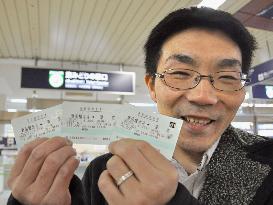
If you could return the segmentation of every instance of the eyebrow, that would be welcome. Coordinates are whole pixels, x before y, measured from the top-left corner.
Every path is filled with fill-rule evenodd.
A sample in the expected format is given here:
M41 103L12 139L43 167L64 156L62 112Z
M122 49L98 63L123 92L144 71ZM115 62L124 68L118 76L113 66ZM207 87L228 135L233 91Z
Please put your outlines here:
M183 54L174 54L170 56L166 59L166 62L170 60L175 60L181 63L187 64L195 67L199 65L198 64L196 60L195 60L191 57L187 55ZM223 68L230 67L230 68L238 66L241 68L242 66L241 62L238 59L232 58L228 59L223 59L221 60L217 63L218 67Z
M175 60L181 63L183 63L193 66L197 66L197 62L191 57L187 55L181 54L176 54L169 56L166 60L166 62L170 60Z
M230 59L222 59L217 65L222 68L229 67L233 67L237 66L242 67L242 65L240 61L236 59L232 59L234 58Z

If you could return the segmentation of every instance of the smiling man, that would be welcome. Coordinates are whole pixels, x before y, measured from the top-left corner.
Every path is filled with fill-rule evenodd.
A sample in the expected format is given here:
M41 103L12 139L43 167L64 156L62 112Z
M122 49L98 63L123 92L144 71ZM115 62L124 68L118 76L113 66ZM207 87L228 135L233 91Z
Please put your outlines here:
M184 121L172 160L168 160L149 144L143 141L124 139L110 144L109 149L110 153L99 157L92 161L86 171L81 183L73 174L78 164L73 158L75 154L70 143L58 137L50 139L39 139L25 146L19 154L9 179L9 185L13 191L8 204L61 204L65 205L76 204L100 205L104 204L115 205L196 205L200 204L265 205L273 204L273 141L264 137L250 134L234 128L230 124L244 99L246 78L255 48L255 40L240 22L227 13L206 8L188 8L172 12L160 22L152 31L145 45L146 61L145 59L146 73L145 80L152 99L157 103L158 111L162 114L185 120Z
M190 28L185 31L177 34L173 36L165 42L161 49L162 53L158 63L156 80L150 75L146 75L146 81L148 85L152 98L157 104L159 112L166 115L182 118L184 122L175 152L174 157L180 164L185 166L186 172L191 173L196 169L196 165L201 161L203 155L214 143L218 143L219 138L231 122L244 99L245 93L242 81L241 66L242 56L239 48L233 41L220 31L201 28Z

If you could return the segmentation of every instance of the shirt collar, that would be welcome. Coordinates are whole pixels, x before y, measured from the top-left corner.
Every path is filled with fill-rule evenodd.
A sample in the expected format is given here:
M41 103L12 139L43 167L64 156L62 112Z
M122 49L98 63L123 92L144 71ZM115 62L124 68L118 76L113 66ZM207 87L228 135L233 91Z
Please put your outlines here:
M203 154L202 159L198 167L197 166L197 170L201 171L202 170L206 167L210 160L213 154L219 143L221 137L219 137L217 141Z
M202 159L198 167L197 168L198 171L201 171L206 167L210 160L213 154L219 143L221 137L219 137L217 141L203 154ZM171 161L176 167L180 167L181 165L173 158Z

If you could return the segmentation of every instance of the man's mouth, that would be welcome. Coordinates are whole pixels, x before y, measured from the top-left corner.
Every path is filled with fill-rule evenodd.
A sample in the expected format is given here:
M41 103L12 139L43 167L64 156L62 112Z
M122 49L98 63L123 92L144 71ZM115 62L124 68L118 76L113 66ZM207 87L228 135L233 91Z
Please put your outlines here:
M216 120L214 120L207 118L198 117L188 116L181 116L182 117L180 118L188 123L198 125L207 125L215 121Z

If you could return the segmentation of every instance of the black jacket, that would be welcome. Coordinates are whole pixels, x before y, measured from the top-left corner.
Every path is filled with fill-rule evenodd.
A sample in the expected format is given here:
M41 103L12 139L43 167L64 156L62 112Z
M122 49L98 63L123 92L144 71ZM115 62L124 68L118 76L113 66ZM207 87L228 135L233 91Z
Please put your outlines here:
M197 205L201 204L214 205L212 204L227 205L273 205L273 140L268 139L260 136L250 134L231 127L229 127L222 136L218 146L215 151L209 163L206 179L198 200L191 195L182 184L179 184L175 195L167 205L176 205L180 204L187 205ZM102 171L106 169L106 163L112 154L107 154L97 158L92 161L86 170L82 182L74 175L70 185L70 190L72 197L72 205L105 205L107 204L97 186L97 182ZM21 205L11 195L7 205Z

